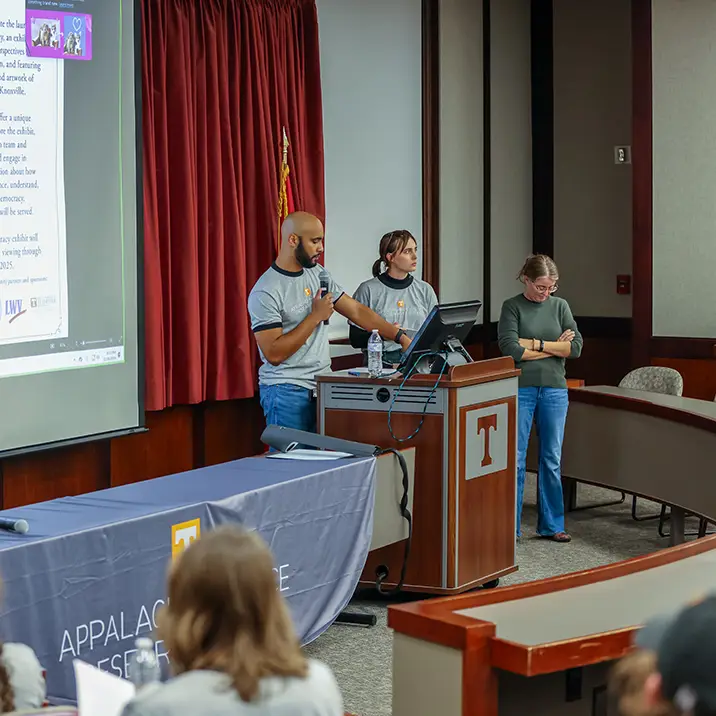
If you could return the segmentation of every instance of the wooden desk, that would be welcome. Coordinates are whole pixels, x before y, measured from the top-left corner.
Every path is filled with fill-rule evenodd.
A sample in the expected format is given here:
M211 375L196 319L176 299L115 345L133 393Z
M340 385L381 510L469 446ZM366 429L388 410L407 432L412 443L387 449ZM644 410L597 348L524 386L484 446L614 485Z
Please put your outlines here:
M716 589L716 536L604 567L500 589L389 607L388 624L394 631L393 716L497 716L590 716L598 714L609 667L630 649L635 631L650 617L676 609L697 595Z
M597 386L570 390L570 404L566 427L562 458L562 474L565 481L571 479L638 495L672 506L671 534L673 543L683 542L683 512L690 512L716 522L716 403L607 386ZM532 455L528 464L533 468L535 461Z

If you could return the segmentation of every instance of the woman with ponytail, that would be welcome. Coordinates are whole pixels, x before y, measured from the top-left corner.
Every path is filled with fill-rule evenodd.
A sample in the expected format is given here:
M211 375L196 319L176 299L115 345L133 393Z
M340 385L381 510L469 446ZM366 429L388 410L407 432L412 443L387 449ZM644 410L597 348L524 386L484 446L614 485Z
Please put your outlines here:
M354 295L355 299L389 322L401 328L412 338L438 301L434 290L428 283L412 275L417 267L417 242L408 230L395 230L384 235L380 241L379 256L372 268L373 277L360 285ZM351 324L350 331L350 342L353 347L366 349L369 333ZM400 363L401 349L398 344L390 342L384 346L384 362L392 364Z

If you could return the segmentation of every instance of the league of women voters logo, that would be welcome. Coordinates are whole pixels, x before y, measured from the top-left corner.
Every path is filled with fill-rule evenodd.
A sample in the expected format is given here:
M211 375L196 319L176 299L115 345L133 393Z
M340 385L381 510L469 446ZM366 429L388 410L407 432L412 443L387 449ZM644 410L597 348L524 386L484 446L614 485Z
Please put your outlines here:
M5 320L9 323L12 323L27 312L27 307L22 304L24 304L23 299L16 299L3 299L0 303L0 319Z

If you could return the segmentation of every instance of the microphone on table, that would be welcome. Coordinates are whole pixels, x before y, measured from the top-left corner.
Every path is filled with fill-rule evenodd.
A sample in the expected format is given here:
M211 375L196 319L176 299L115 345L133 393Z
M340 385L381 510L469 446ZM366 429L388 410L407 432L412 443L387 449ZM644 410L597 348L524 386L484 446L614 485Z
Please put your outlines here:
M23 519L4 518L0 518L0 529L21 534L26 534L29 530L29 525L27 521Z
M328 293L329 285L329 277L326 271L322 269L319 275L320 282L321 298ZM324 319L324 325L329 325L329 319Z

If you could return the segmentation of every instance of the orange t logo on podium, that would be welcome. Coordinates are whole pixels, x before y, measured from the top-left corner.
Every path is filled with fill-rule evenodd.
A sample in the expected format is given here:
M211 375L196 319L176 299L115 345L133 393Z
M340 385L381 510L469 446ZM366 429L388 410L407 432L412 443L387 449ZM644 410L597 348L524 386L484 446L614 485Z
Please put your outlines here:
M490 451L490 430L497 430L497 414L479 416L477 423L477 431L478 437L482 431L485 435L484 440L484 449L481 464L482 467L486 467L492 465L493 461Z
M200 538L200 518L195 519L172 526L172 560L180 554L193 542Z
M468 405L460 409L460 456L463 466L464 480L471 480L502 472L508 469L510 443L514 430L514 418L510 418L510 401L506 398L479 404Z

